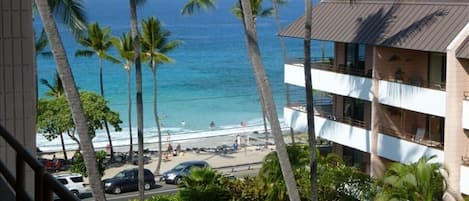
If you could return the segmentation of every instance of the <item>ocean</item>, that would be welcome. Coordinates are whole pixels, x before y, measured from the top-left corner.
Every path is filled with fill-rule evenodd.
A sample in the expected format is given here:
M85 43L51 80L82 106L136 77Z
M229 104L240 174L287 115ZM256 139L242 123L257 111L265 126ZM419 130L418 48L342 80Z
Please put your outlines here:
M158 105L165 135L169 133L173 136L198 136L203 137L209 135L226 134L225 129L236 129L232 132L239 132L241 128L240 122L246 122L247 127L262 130L262 115L259 97L251 66L249 63L241 21L229 12L236 1L218 1L216 9L208 12L199 12L191 16L181 16L180 11L185 1L152 0L137 9L139 20L155 15L171 33L171 39L183 41L182 45L168 55L176 61L174 63L159 65L158 70ZM283 79L283 58L274 17L257 18L257 28L262 57L267 72L280 120L283 118L283 107L286 101ZM128 144L127 89L127 74L121 65L104 62L104 86L105 96L112 110L119 112L123 130L119 132L113 132L112 137L115 144ZM119 36L130 29L128 0L84 0L89 22L98 22L102 26L110 26L113 35ZM79 90L89 90L99 93L99 71L97 57L77 58L73 56L76 49L82 49L66 28L61 27L61 33ZM152 75L147 63L143 65L144 133L146 142L153 142L156 135L155 122L153 115ZM280 16L283 28L304 13L304 1L291 0L280 8ZM55 71L54 59L37 57L37 77L52 81ZM302 58L303 47L301 39L286 38L288 58ZM36 143L44 151L61 150L59 140L48 141L39 134ZM106 147L106 136L101 130L93 140L96 146ZM133 95L133 112L132 123L134 136L136 137L136 118L135 95ZM320 55L320 42L313 42L312 47L313 55ZM39 96L43 98L47 88L38 83ZM331 56L333 45L326 42L326 56ZM70 138L65 138L67 148L76 148ZM218 131L209 130L209 123L213 121ZM109 53L113 55L118 55L113 48ZM36 19L35 28L41 27ZM135 73L132 71L132 79L135 80ZM135 83L132 83L133 94L135 89ZM271 7L267 3L264 7Z

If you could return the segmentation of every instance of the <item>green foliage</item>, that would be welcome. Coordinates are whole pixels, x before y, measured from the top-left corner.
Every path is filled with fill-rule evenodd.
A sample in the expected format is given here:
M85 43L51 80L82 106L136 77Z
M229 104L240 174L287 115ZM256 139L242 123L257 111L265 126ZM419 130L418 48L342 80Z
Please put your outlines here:
M79 44L88 49L78 50L75 52L75 56L80 57L90 57L94 55L97 55L99 59L104 59L109 61L113 63L120 63L118 59L106 53L111 48L112 44L110 40L111 34L110 36L111 31L109 27L101 28L98 23L89 23L87 29L87 35L83 36L78 39Z
M115 36L110 39L113 45L117 50L120 57L120 58L124 59L124 62L120 62L124 64L124 68L128 71L130 71L133 59L134 59L134 54L135 56L133 45L133 40L131 36L130 32L129 32L122 34L121 38Z
M318 196L319 200L331 201L334 200L368 200L369 191L371 182L370 178L355 168L346 166L335 154L330 154L326 156L317 155L318 163ZM288 200L287 190L282 175L278 158L275 151L265 157L264 161L259 173L259 181L267 200ZM307 146L296 145L287 147L289 157L299 189L301 200L310 200L310 182L309 159L309 152Z
M153 196L149 198L145 199L145 201L182 201L182 199L177 195L157 195ZM129 200L132 201L139 201L139 199L131 199L133 200Z
M71 172L83 174L82 175L85 177L89 176L88 175L87 171L82 154L78 152L76 153L74 157L74 161L71 168L70 169ZM98 170L101 176L102 174L103 176L105 168L103 164L103 162L106 156L106 152L104 151L97 151L96 154L98 169Z
M215 4L216 0L188 0L186 4L184 4L183 8L180 12L184 15L191 15L197 10L206 10L215 8Z
M179 191L179 195L182 200L193 201L228 201L230 198L230 191L224 183L225 178L220 174L211 169L207 168L194 168L189 175L182 180L182 186L185 186Z
M75 130L71 112L68 104L64 96L54 98L43 98L39 99L38 104L37 125L38 131L44 135L49 140L55 139L62 133ZM122 123L118 113L111 110L107 105L108 102L101 96L93 92L84 91L79 93L85 112L85 116L87 117L90 137L93 138L97 129L102 129L104 124L104 118L114 127L115 131L120 131L121 129L120 124Z
M259 181L257 177L246 177L241 180L241 179L232 180L228 179L225 179L223 185L228 186L228 189L230 189L230 196L232 201L261 201L268 200L263 192L263 190L259 184Z
M435 158L436 156L430 157L422 157L416 162L409 165L398 163L391 164L382 178L378 179L374 186L374 190L376 191L375 200L398 200L421 201L426 201L441 200L445 189L446 184L441 171L443 171L442 166L438 163L430 163L429 161Z
M176 40L174 41L169 41L169 37L171 33L163 28L160 21L154 17L151 17L142 21L142 30L141 39L142 55L144 59L150 62L150 67L155 70L155 64L169 63L173 61L173 60L165 54L173 50L181 44L181 41Z
M252 15L254 18L259 17L263 17L272 16L274 13L274 9L270 7L270 8L265 9L262 7L263 1L264 0L250 0L252 11ZM231 13L233 13L237 18L241 19L242 17L242 12L241 7L238 0L238 2L231 8ZM279 1L278 0L276 1L282 3L285 1Z

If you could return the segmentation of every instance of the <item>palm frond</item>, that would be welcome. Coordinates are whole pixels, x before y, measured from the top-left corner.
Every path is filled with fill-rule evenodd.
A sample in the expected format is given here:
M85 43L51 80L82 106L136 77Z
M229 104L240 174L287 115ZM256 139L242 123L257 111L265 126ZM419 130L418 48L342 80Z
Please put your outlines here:
M87 21L86 16L85 8L83 4L82 0L48 0L50 6L52 11L56 18L61 20L61 22L69 27L75 37L79 37L85 29L86 27L85 25Z
M116 58L115 57L106 53L105 52L102 56L104 59L110 62L115 64L119 64L123 62L118 61L120 60Z
M214 9L215 7L215 0L189 0L183 7L182 11L181 9L181 14L186 15L192 15L195 11L204 10Z
M78 50L75 52L75 56L78 57L90 57L96 54L94 53L96 52L89 50Z

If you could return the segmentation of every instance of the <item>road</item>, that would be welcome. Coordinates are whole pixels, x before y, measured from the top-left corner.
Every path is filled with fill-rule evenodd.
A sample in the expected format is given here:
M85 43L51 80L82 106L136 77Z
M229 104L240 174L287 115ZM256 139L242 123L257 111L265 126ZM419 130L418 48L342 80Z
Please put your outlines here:
M231 168L226 168L218 171L224 173L230 173L238 178L242 178L248 176L256 176L258 173L260 165L249 167L247 166ZM178 190L177 186L175 185L161 183L157 183L155 187L151 190L145 191L145 197L148 198L154 195L161 194L172 194L177 192ZM109 201L127 201L130 199L138 198L138 191L128 192L120 194L106 194L106 199ZM81 200L88 201L93 201L94 199L93 197L89 197Z

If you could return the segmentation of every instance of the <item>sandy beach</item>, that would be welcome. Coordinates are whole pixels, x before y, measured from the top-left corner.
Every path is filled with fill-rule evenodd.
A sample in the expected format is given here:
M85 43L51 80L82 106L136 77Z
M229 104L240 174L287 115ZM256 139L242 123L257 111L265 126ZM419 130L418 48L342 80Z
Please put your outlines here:
M228 153L217 153L213 150L218 146L225 145L232 146L236 139L236 135L232 135L220 136L178 141L170 141L170 142L174 148L180 143L182 152L176 156L169 156L167 160L163 156L160 173L162 173L172 168L181 162L193 160L202 160L207 161L212 168L216 168L230 166L234 166L242 164L257 163L261 162L266 155L275 149L272 138L269 136L268 141L269 145L268 148L263 148L266 142L265 138L265 134L258 134L254 133L249 135L249 139L248 141L246 135L238 137L240 138L239 148L236 152ZM159 148L157 143L149 143L144 146L146 150L151 151L144 155L151 157L151 161L144 167L154 172L156 169L158 159L158 155L155 151ZM103 178L104 179L112 177L122 170L133 168L137 168L137 165L129 164L125 164L107 168L104 173ZM50 159L55 155L56 158L63 158L63 152L42 153L40 157ZM128 152L129 146L117 146L113 148L115 152ZM167 150L168 142L162 144L163 153ZM76 151L67 151L68 158L71 158ZM291 140L290 136L285 136L285 140L288 144ZM194 151L195 148L204 148L205 151ZM138 149L134 144L134 152ZM96 150L103 150L103 148L96 148Z

